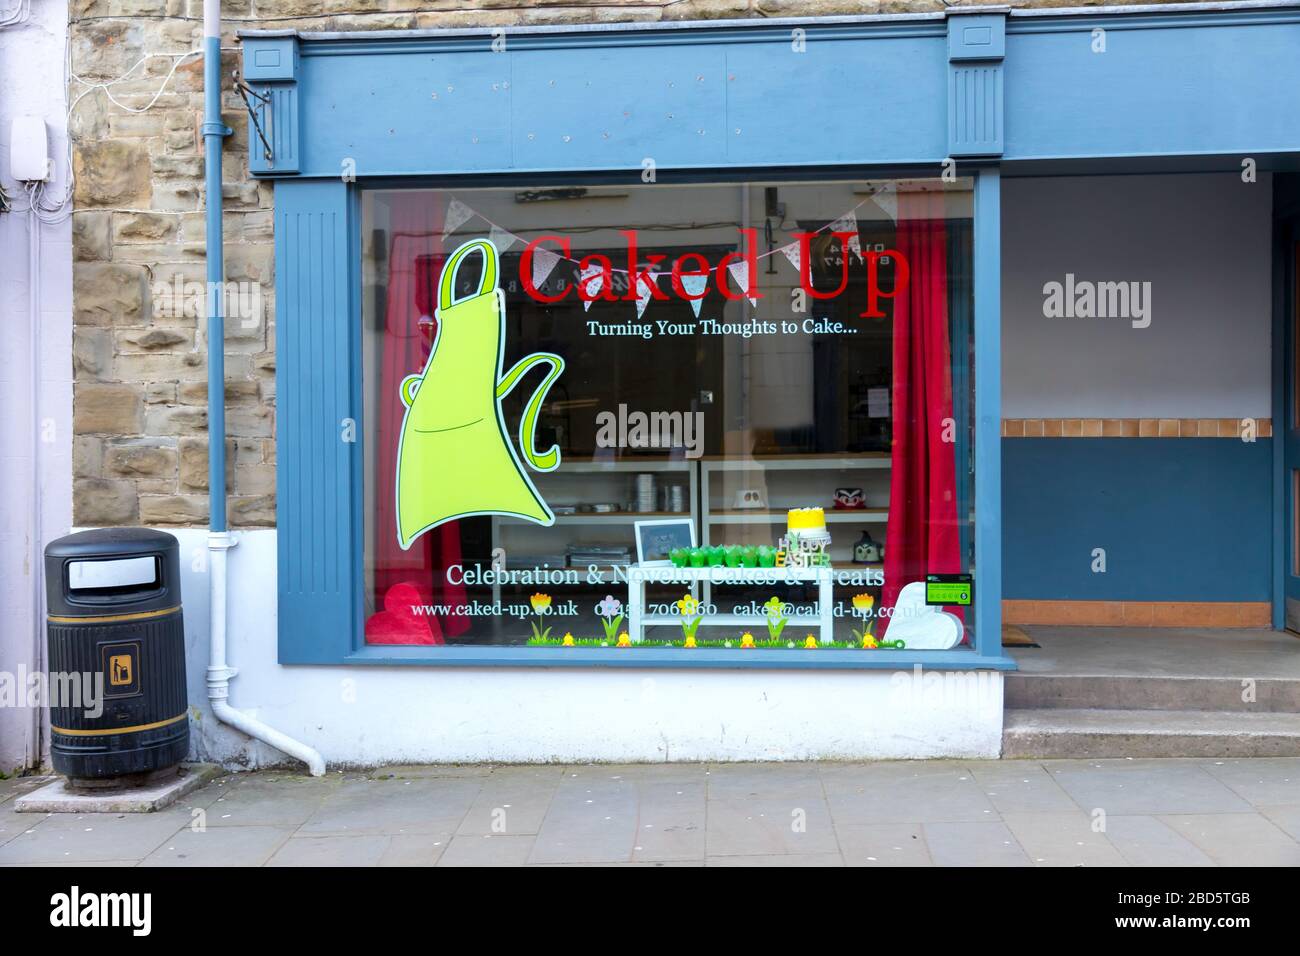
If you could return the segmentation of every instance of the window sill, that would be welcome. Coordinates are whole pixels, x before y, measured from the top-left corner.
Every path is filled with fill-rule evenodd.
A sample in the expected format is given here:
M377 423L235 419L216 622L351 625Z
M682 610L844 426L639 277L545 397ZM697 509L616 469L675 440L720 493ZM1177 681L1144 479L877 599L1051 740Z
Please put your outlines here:
M873 650L720 650L663 648L425 647L394 645L370 645L355 651L337 663L348 665L463 667L600 667L657 669L661 668L873 670L905 670L918 666L932 670L1016 670L1016 661L1008 656L982 656L970 648L941 651Z

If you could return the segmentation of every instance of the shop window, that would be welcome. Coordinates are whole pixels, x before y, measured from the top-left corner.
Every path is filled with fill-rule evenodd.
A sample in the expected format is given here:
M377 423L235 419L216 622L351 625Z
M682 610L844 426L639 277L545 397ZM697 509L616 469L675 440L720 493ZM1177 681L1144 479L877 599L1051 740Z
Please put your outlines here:
M676 647L807 649L860 654L884 646L947 648L973 642L971 187L969 181L900 181L488 189L375 189L363 191L364 641L369 644Z

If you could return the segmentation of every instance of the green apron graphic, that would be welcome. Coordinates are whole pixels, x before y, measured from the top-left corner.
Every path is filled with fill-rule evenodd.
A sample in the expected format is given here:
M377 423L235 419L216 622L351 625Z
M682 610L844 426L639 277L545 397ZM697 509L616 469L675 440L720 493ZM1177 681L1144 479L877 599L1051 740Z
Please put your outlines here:
M519 440L524 455L535 471L552 472L561 462L557 445L540 454L533 449L537 419L548 389L565 368L562 358L550 353L535 353L524 358L502 377L504 342L504 297L498 286L498 251L489 240L474 240L461 245L448 260L440 278L435 343L422 373L405 377L400 386L405 410L398 453L396 497L398 543L405 551L420 534L448 521L475 515L517 516L550 527L555 518L527 475L508 436L500 404L528 370L539 362L548 362L552 368L527 403L519 427ZM473 251L483 255L484 264L478 292L454 301L455 276L461 264Z

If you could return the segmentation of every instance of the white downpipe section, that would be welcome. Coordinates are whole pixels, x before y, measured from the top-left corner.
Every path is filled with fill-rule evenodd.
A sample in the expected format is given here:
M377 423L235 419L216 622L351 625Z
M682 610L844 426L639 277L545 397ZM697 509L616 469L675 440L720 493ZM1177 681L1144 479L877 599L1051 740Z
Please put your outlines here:
M325 761L318 751L234 708L229 701L229 683L238 671L227 664L227 571L228 551L235 543L222 518L218 518L208 537L210 601L210 653L207 674L208 696L213 714L219 721L305 762L313 776L325 775ZM216 249L217 261L209 263L209 304L210 328L218 333L209 337L209 349L225 349L215 285L221 281L221 201L220 140L224 131L219 110L220 0L204 0L205 110L204 132L207 158L208 256ZM216 501L225 501L224 468L214 462L210 493ZM209 400L222 412L224 382L209 382ZM209 436L211 454L216 456L225 443L224 428ZM224 367L219 351L209 365L209 375ZM224 422L224 414L210 416L210 421Z
M228 699L230 681L237 673L237 669L228 666L226 659L227 631L227 570L228 552L235 544L230 532L210 532L208 537L210 593L210 662L207 672L208 695L212 711L218 720L305 762L313 776L322 776L325 772L325 761L317 750L234 708Z

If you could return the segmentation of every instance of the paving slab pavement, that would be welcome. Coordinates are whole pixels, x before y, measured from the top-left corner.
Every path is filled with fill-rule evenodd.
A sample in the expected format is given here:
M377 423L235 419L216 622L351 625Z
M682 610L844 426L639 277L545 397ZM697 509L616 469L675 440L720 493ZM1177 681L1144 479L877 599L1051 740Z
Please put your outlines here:
M720 866L1131 866L1300 865L1300 758L1192 759L917 761L839 763L408 767L330 773L320 780L286 771L222 774L165 810L146 814L17 813L14 799L47 781L41 778L0 781L0 866L520 866L567 865Z

